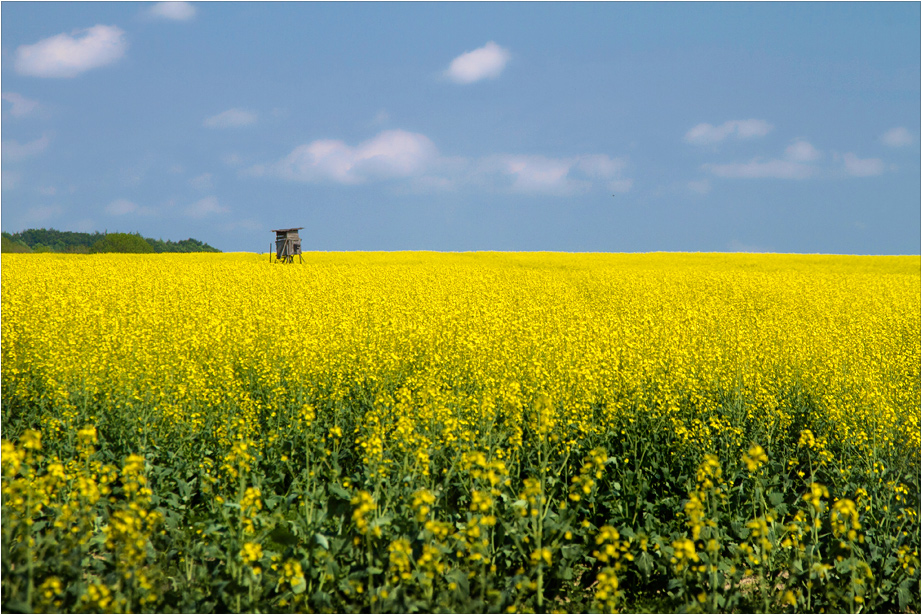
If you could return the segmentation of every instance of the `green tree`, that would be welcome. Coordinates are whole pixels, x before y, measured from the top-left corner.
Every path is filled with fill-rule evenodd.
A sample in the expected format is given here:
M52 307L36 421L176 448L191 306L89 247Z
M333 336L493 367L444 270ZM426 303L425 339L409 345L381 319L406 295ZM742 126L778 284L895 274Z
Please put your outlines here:
M5 253L24 253L31 252L31 249L24 243L15 239L8 233L4 232L2 235L2 245L0 245L0 252Z
M28 229L15 233L4 233L3 251L74 253L83 254L94 252L148 252L152 251L158 253L221 252L206 243L191 238L178 241L145 238L136 233L129 235L134 238L127 244L117 235L130 236L124 233L75 232L41 228L42 229ZM145 240L152 250L144 249L136 239Z
M154 249L140 234L116 233L110 233L94 243L90 249L90 253L153 253Z

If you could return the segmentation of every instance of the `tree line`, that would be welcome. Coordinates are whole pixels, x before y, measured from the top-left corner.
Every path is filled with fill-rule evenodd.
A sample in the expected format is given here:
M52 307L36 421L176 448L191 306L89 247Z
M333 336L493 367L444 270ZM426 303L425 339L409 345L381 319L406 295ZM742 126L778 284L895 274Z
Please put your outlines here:
M119 252L124 253L177 253L200 252L220 252L216 248L196 239L190 238L178 241L144 238L139 233L75 232L40 228L42 229L29 229L16 233L2 232L2 253L17 252L93 253Z

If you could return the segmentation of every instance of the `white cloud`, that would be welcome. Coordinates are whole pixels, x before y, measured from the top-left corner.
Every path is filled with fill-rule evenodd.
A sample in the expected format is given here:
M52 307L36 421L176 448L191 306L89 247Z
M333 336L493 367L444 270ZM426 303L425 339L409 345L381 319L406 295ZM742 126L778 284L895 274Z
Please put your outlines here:
M692 192L697 194L702 195L708 194L711 190L711 182L707 179L702 179L688 182L687 185L688 190Z
M108 204L105 208L105 212L113 216L136 215L152 215L154 212L149 208L140 206L133 202L126 199L118 199Z
M196 14L197 10L191 3L182 1L173 1L169 2L157 2L149 11L149 15L155 18L177 21L187 21L192 19Z
M63 33L40 41L31 45L23 45L16 49L14 68L20 74L37 77L60 78L71 78L91 69L114 63L123 56L127 48L127 43L124 31L115 26L97 25L84 30L75 30L69 35Z
M796 139L785 150L783 159L771 159L755 158L747 162L720 164L705 164L702 168L717 177L750 179L756 178L793 179L805 179L816 176L820 169L814 163L822 157L822 153L806 140L802 139ZM688 184L691 190L696 191L694 186ZM704 189L705 185L697 186ZM707 185L705 191L711 188Z
M241 156L235 153L231 153L222 155L221 159L224 164L235 167L239 166L243 164L243 160Z
M884 161L878 158L861 159L853 153L840 154L836 152L831 153L833 164L842 164L838 171L830 164L822 165L818 162L824 157L823 153L806 140L801 138L795 140L785 149L783 157L772 159L757 157L747 162L739 162L723 164L706 164L701 167L714 176L724 178L766 178L799 180L823 176L828 177L842 176L841 170L843 166L846 175L856 177L869 177L883 174L887 169Z
M445 192L457 188L458 184L455 180L444 177L427 175L417 178L413 178L410 183L409 192L420 193Z
M507 156L502 159L501 171L512 178L512 190L517 192L566 193L573 189L572 183L568 181L568 175L573 165L572 161L561 159L547 158L543 156Z
M139 207L134 203L125 199L118 199L108 204L105 208L107 214L119 216L134 213Z
M21 144L14 140L2 141L2 158L3 162L13 162L37 155L44 151L50 143L50 138L47 134L37 139L27 143Z
M717 177L730 178L766 178L789 179L805 179L814 175L816 171L814 166L790 160L781 160L777 159L764 161L756 159L749 162L743 163L717 164L707 164L702 167Z
M4 170L0 172L0 189L5 190L11 190L15 188L19 185L21 178L21 173L14 171Z
M772 125L763 120L749 119L747 120L731 120L717 126L706 123L698 124L688 131L685 136L685 142L697 145L707 145L720 142L730 137L745 139L765 136L773 129Z
M250 218L239 220L226 222L221 227L222 230L226 232L231 232L240 229L247 231L262 232L267 228L263 223L255 219Z
M849 175L857 177L866 177L879 175L884 172L884 164L882 160L874 158L864 159L859 159L854 153L845 153L843 158L846 171Z
M94 220L89 218L83 218L73 223L73 227L75 231L82 232L92 232L98 229L98 226Z
M384 177L405 177L418 174L438 155L436 148L428 138L423 135L397 130L383 131L374 138L362 144L357 150L357 170L364 175Z
M882 142L891 147L901 147L911 145L915 140L912 134L904 127L896 127L886 132L881 138Z
M388 123L390 119L390 114L384 109L380 109L377 113L370 124L377 126L381 126Z
M805 140L799 139L786 148L785 155L787 159L796 162L812 162L818 160L822 155L814 146Z
M185 210L186 215L193 218L203 218L211 215L225 213L229 210L225 207L220 205L216 197L212 196L208 196L188 206Z
M506 155L485 157L477 166L481 175L485 174L488 182L493 182L501 186L507 186L512 192L558 195L568 195L587 191L598 185L601 179L609 190L622 193L629 191L634 183L631 179L620 177L626 162L622 159L614 159L602 154L595 154L574 157L558 158L535 155Z
M584 174L590 177L595 177L603 179L609 179L619 175L622 171L626 162L622 159L612 159L605 155L598 154L596 155L587 155L579 157L576 162L576 168Z
M319 140L297 147L285 158L273 165L255 167L250 171L257 175L268 174L277 175L286 179L309 182L326 181L348 184L360 183L372 179L403 178L422 174L438 157L438 152L430 140L421 134L398 130L388 130L380 133L373 138L353 147L339 140Z
M608 187L610 191L618 193L627 193L632 189L633 185L633 179L619 179L621 180L616 180L609 183Z
M211 173L204 173L189 180L189 184L199 190L205 191L211 189L213 186L213 177Z
M353 147L341 140L321 139L299 146L278 162L251 166L245 173L252 176L272 176L299 182L331 182L352 185L375 181L406 180L405 188L418 192L442 191L467 186L527 193L539 193L563 195L604 187L616 192L628 192L634 183L623 176L626 160L598 154L558 158L535 155L490 155L477 159L443 156L425 135L399 130L387 130Z
M31 100L24 97L17 93L10 92L2 94L2 100L7 101L11 103L10 114L16 117L26 117L38 108L39 104L37 101Z
M58 205L41 205L28 208L23 217L23 221L26 226L53 221L59 218L64 213L64 209Z
M455 57L444 74L455 83L468 84L487 78L496 78L502 73L510 58L509 52L492 41L482 47Z
M238 127L250 125L256 122L258 118L258 114L237 108L233 108L208 118L204 120L203 125L210 128L223 128Z

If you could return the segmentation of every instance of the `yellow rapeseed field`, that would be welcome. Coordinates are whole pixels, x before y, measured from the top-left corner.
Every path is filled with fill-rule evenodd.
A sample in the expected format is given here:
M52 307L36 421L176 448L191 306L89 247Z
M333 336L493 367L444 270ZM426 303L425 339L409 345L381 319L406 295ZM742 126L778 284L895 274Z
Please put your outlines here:
M306 254L304 265L275 265L259 254L5 255L2 264L3 608L78 610L564 611L609 610L906 610L919 608L920 332L920 257L679 254L405 253Z

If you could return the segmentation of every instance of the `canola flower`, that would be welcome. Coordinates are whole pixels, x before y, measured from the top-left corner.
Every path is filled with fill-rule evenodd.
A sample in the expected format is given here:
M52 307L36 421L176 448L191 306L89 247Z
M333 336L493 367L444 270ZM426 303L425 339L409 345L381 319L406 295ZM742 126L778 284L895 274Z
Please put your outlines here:
M5 607L74 610L180 610L206 603L223 610L544 610L587 569L597 583L585 603L610 611L638 599L648 579L667 572L682 581L669 597L677 607L797 609L909 608L918 599L919 509L920 327L919 258L755 255L392 254L311 254L303 266L271 266L257 255L7 255L2 267L3 525ZM787 581L749 604L740 579L745 567ZM718 578L718 562L742 566Z

